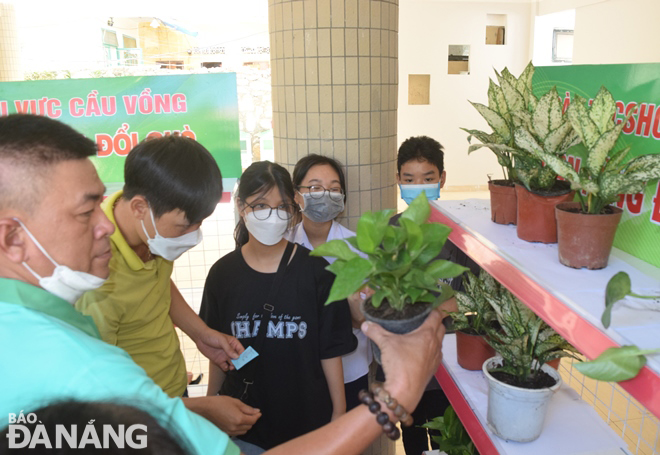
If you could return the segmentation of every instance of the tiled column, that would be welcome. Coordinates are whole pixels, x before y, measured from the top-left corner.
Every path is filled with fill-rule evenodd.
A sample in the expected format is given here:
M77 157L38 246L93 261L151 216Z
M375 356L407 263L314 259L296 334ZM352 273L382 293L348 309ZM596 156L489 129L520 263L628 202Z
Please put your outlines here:
M397 94L398 84L398 0L269 0L269 18L275 160L292 171L297 160L311 153L318 153L333 157L345 166L348 191L347 210L344 214L344 224L354 230L359 216L366 211L396 207Z
M0 3L0 81L19 81L24 79L21 72L20 57L20 52L17 31L14 5L7 3Z

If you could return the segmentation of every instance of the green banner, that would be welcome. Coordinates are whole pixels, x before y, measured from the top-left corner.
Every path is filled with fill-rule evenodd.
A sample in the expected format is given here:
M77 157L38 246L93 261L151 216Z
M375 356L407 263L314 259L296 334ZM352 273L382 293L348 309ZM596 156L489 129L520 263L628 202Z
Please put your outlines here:
M637 109L627 122L617 143L617 150L626 146L631 146L630 158L640 155L660 152L660 63L644 64L598 65L581 65L546 67L536 67L533 83L535 94L539 96L545 93L555 85L564 100L564 109L578 95L589 100L594 98L601 86L605 86L612 94L617 103L616 122L620 123L631 110ZM618 206L625 210L616 234L614 246L635 256L655 266L660 267L660 183L656 180L648 183L644 192L637 194L621 195ZM586 151L581 144L571 149L566 159L577 169L581 166Z
M158 137L176 133L196 139L209 150L216 160L222 172L225 191L230 191L241 172L237 92L235 73L176 75L15 82L0 82L0 116L19 112L48 116L68 124L97 143L100 149L93 160L101 178L111 191L122 187L124 160L132 147L149 136Z

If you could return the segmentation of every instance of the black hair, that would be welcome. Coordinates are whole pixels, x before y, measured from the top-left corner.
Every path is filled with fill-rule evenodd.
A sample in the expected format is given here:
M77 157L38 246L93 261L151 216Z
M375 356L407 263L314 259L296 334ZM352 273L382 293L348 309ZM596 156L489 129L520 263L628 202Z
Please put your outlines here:
M219 167L207 149L198 142L187 137L170 135L160 138L148 139L141 142L131 150L126 159L124 173L125 182L123 197L129 201L138 194L146 198L156 218L175 209L183 211L188 222L192 224L199 223L214 211L222 195L222 177Z
M437 167L440 175L444 170L444 158L443 147L438 141L426 136L419 136L406 139L401 145L398 151L397 158L397 172L400 173L402 165L413 159L420 161L427 161Z
M121 436L119 424L124 426L124 443L123 448L117 444L112 435L107 438L107 449L99 449L102 453L110 454L187 455L193 452L173 428L164 428L151 414L132 406L107 402L66 400L53 403L32 412L37 418L31 423L11 424L26 427L34 438L38 424L42 426L53 448L46 448L45 444L37 444L28 451L36 455L48 454L65 455L93 452L93 444L89 444L90 439L84 439L89 442L82 449L77 447L85 427L93 424L99 443L104 444L104 426L109 425L115 433ZM76 425L78 437L74 438L75 447L71 447L67 439L61 438L61 446L56 448L56 434L59 424L65 429L67 434L73 433L72 428ZM9 445L9 433L11 425L0 431L0 453L11 453ZM131 440L127 431L130 425L142 424L145 428L134 428Z
M283 200L287 203L293 205L295 193L290 174L285 168L278 164L267 161L260 161L252 164L244 171L238 183L238 188L236 194L236 198L243 203L251 196L257 194L264 195L274 188L277 187ZM234 236L237 250L249 241L249 233L241 216L235 230Z
M294 188L298 188L311 168L317 165L328 165L332 167L338 175L339 177L340 186L344 195L344 201L346 198L347 193L345 176L342 167L338 161L332 158L326 156L315 154L310 154L300 159L296 164L293 171L293 175L292 179Z
M14 114L0 118L0 208L16 208L31 212L40 199L45 185L44 181L49 174L51 166L67 160L83 160L97 153L97 144L62 122L47 117L28 114ZM18 188L15 184L25 182Z

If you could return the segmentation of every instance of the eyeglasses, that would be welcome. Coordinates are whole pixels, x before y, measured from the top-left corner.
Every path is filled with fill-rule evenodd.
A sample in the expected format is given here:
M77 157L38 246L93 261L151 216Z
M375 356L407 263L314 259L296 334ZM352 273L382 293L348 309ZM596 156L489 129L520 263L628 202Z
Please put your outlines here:
M300 186L297 188L307 190L300 193L302 194L305 193L309 194L312 199L322 199L327 191L330 196L330 198L336 201L342 200L344 196L343 190L339 187L335 187L327 189L322 186L318 185L314 185L312 186Z
M245 204L252 209L254 215L257 220L264 220L268 219L271 215L273 210L275 210L279 219L287 221L291 219L293 215L294 207L292 204L282 204L274 208L266 204L262 203L257 204L253 205Z

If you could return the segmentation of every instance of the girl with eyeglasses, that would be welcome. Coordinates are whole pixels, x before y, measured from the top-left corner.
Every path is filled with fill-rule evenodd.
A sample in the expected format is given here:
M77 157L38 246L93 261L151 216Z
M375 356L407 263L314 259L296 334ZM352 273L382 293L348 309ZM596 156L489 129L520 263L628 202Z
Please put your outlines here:
M293 173L293 184L296 191L295 200L302 212L302 219L287 235L288 239L311 250L330 240L354 237L355 233L336 221L345 208L346 192L345 176L340 164L334 159L316 154L311 154L299 160L295 166ZM359 328L364 319L359 306L364 294L357 293L349 299L353 326L353 333L359 342L356 350L342 357L347 411L360 404L358 397L359 390L368 388L368 377L369 367L373 357L370 346L366 337ZM334 262L335 258L325 257L329 263ZM359 254L361 253L348 244L348 246Z
M351 318L347 301L337 302L324 306L335 276L324 268L329 264L324 259L310 256L307 248L289 242L284 236L296 213L294 190L288 171L278 164L265 161L255 163L246 169L239 182L236 198L240 219L235 231L236 249L216 262L209 272L205 286L200 315L210 327L238 338L246 349L254 348L258 356L242 367L226 373L210 364L208 395L231 395L260 410L262 416L237 442L246 455L257 453L316 429L346 413L341 356L355 350L357 342L351 331ZM277 273L280 263L286 264L281 275ZM290 253L290 258L287 263L281 258Z

